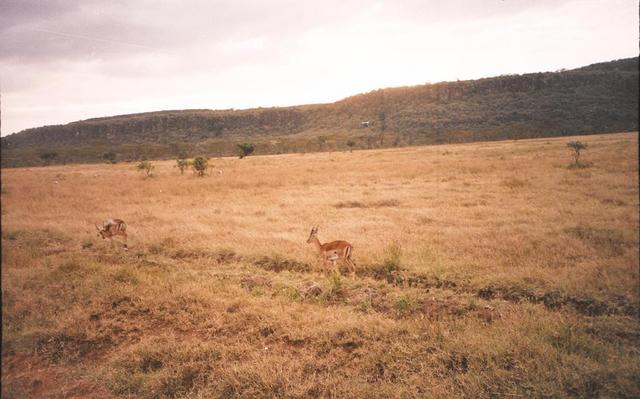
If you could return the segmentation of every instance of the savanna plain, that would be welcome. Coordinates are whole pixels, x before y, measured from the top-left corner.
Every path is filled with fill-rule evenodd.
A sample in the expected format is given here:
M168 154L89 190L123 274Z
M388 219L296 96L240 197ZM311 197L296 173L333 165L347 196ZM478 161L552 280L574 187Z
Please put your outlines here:
M638 133L632 133L343 152L210 159L210 175L181 174L172 161L154 161L156 177L146 178L131 163L2 169L2 398L73 398L350 397L355 398L640 397ZM357 275L325 265L306 241L312 226L318 224L320 241L345 240L352 244ZM98 237L94 226L113 216L127 222L129 251ZM575 139L589 144L581 156L582 167L569 167L573 159L566 143Z

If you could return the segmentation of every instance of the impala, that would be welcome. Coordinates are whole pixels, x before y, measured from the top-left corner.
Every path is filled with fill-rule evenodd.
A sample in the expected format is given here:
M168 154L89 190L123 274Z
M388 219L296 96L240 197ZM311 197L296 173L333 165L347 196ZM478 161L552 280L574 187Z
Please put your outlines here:
M324 262L331 261L334 269L338 260L342 260L348 266L352 273L352 276L355 276L355 263L351 260L351 255L353 247L350 243L340 240L322 244L317 237L318 226L314 226L311 230L307 243L312 243L319 252Z
M98 231L98 237L102 237L104 239L110 239L111 244L112 248L114 246L113 237L119 235L124 237L124 251L128 250L127 241L126 225L124 221L120 219L109 219L103 223L102 229L96 225L95 226Z

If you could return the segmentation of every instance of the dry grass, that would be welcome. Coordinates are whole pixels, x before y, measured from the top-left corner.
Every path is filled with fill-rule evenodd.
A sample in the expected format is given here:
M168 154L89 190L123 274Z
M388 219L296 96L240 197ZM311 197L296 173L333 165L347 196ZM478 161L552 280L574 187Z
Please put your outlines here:
M72 166L2 170L2 233L3 397L186 397L638 397L640 393L640 338L638 277L638 137L635 132L575 138L590 143L584 157L590 168L570 170L565 138L367 151L216 159L211 162L225 173L203 178L178 173L171 162L155 162L157 178L144 180L133 164ZM318 224L322 242L341 238L352 243L358 270L355 280L325 269L305 240L312 224ZM95 236L93 224L113 216L128 223L130 251L113 251Z

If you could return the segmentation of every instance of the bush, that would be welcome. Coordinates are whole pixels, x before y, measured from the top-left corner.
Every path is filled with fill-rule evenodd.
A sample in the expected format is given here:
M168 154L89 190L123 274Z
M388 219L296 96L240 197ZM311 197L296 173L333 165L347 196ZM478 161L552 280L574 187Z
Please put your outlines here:
M416 310L417 306L417 302L412 298L406 295L399 298L395 305L396 313L397 311L398 316L403 317L408 315L412 313Z
M566 144L573 151L574 163L571 165L574 167L580 167L581 165L579 161L580 153L583 150L587 149L588 145L579 141L573 141Z
M184 171L189 167L190 163L188 160L181 158L180 158L176 160L176 164L175 167L177 167L180 171L181 174L184 174Z
M351 153L353 150L354 145L355 147L355 142L352 140L348 140L346 144L349 148Z
M116 154L113 152L105 152L107 153L103 153L101 157L104 161L108 163L115 164L116 162Z
M243 143L237 145L241 152L241 153L239 157L241 159L253 153L255 149L254 145L251 143Z
M328 278L328 289L324 292L322 296L325 301L335 301L339 300L343 298L345 293L344 291L342 279L340 274L337 270L333 270Z
M141 161L137 164L136 168L141 171L144 172L146 177L148 178L153 176L152 172L155 167L151 162L147 161Z
M55 152L47 152L42 154L41 153L40 157L43 161L44 165L50 165L52 161L56 158L57 158L58 154Z
M394 243L385 248L385 257L383 263L383 269L387 277L400 270L401 266L401 261L402 249L400 245L396 243Z
M192 166L195 172L199 177L203 177L205 175L208 168L209 167L208 162L208 158L201 156L195 157L192 163Z

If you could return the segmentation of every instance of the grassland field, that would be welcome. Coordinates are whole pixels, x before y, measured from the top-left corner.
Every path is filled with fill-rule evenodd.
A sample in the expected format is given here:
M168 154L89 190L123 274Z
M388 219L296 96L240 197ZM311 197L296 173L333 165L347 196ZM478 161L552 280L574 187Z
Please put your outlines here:
M213 172L201 179L190 172L181 175L172 161L155 161L155 178L145 178L131 163L2 169L2 398L185 398L238 397L329 398L495 398L640 397L640 324L638 132L616 134L341 152L210 159ZM320 241L347 240L353 244L357 273L352 279L343 267L338 273L323 263L306 240L314 224L318 224ZM126 220L130 251L96 237L95 225L113 217ZM587 142L582 168L572 168L567 141Z

